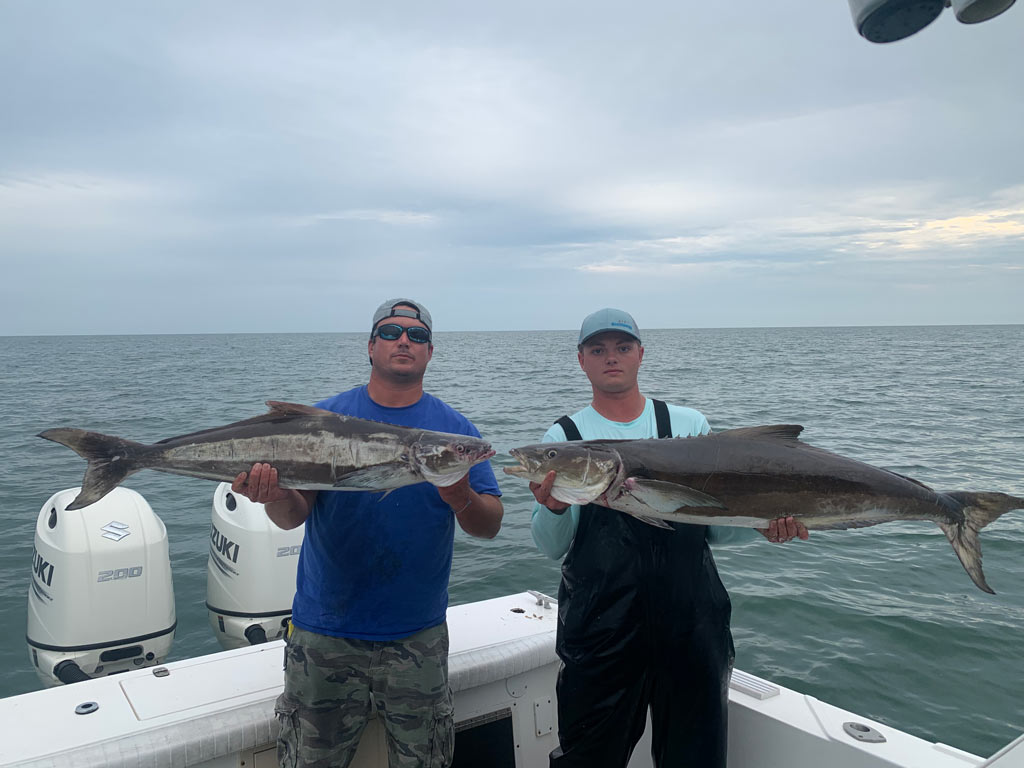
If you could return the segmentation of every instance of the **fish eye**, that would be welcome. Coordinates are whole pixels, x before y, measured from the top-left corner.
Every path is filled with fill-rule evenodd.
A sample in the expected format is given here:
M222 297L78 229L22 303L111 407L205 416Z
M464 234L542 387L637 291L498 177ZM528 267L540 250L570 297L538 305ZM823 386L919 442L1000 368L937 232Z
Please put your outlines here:
M553 449L549 449L545 454L545 458L551 459L555 458L557 455L557 450Z
M461 454L461 453L465 453L466 449L464 445L460 444L456 444L456 451Z

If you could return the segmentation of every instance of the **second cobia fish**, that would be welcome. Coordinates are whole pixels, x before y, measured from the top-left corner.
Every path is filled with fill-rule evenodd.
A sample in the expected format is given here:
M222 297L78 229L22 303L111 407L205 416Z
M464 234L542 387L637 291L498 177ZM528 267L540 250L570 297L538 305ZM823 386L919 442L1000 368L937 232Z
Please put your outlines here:
M551 495L567 504L595 503L630 514L657 526L663 520L684 523L765 528L775 517L794 516L810 530L857 528L898 520L927 520L939 524L967 572L980 589L992 593L982 570L979 531L1007 511L1024 508L1024 499L997 492L936 492L916 480L805 444L798 439L802 426L777 425L737 429L691 438L633 440L598 440L534 444L509 451L521 464L503 469L506 473L540 483L551 469L557 473Z
M305 405L268 401L269 414L147 445L107 435L68 427L45 430L39 436L65 445L89 461L81 491L67 509L75 510L96 502L133 473L144 469L229 482L257 462L267 462L277 467L281 487L315 490L382 491L426 481L438 486L449 486L461 480L474 465L495 455L489 443L474 437L399 426L351 417Z

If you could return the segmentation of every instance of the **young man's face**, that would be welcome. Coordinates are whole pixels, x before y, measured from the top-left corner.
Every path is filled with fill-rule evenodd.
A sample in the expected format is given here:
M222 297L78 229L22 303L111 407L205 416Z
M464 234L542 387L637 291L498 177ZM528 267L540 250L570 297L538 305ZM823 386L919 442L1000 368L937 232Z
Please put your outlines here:
M596 390L610 394L629 391L637 386L638 371L643 357L643 348L635 338L627 334L611 331L593 336L583 344L578 356L581 367Z
M376 327L368 346L368 352L374 369L377 373L394 378L415 379L423 377L427 364L432 356L432 342L417 343L410 341L406 332L394 340L388 340L377 335L380 327L391 324L407 328L417 327L426 328L419 319L397 316L384 318Z

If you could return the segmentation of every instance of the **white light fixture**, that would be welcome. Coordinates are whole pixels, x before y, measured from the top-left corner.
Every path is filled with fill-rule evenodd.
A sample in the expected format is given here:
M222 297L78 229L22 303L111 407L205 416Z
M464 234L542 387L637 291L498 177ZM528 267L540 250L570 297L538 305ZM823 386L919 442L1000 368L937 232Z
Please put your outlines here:
M957 20L963 23L971 24L985 21L1005 12L1016 0L951 0Z
M937 18L945 6L945 0L849 0L851 14L858 32L869 41L877 43L891 42L905 38L921 30ZM982 3L986 0L975 0Z

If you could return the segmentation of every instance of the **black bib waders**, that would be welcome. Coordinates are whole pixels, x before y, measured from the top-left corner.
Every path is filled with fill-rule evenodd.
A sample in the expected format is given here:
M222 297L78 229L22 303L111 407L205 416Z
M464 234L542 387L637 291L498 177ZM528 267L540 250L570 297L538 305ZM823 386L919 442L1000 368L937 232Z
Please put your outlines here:
M591 504L581 510L577 531L563 563L559 594L556 650L562 662L557 685L560 746L550 754L550 768L624 768L645 727L649 705L652 723L652 751L656 768L726 768L728 686L734 655L730 626L731 605L707 543L705 526L672 524L672 530L657 528L618 511ZM659 437L671 437L667 406L654 400ZM582 439L576 425L566 416L559 420L569 440Z

